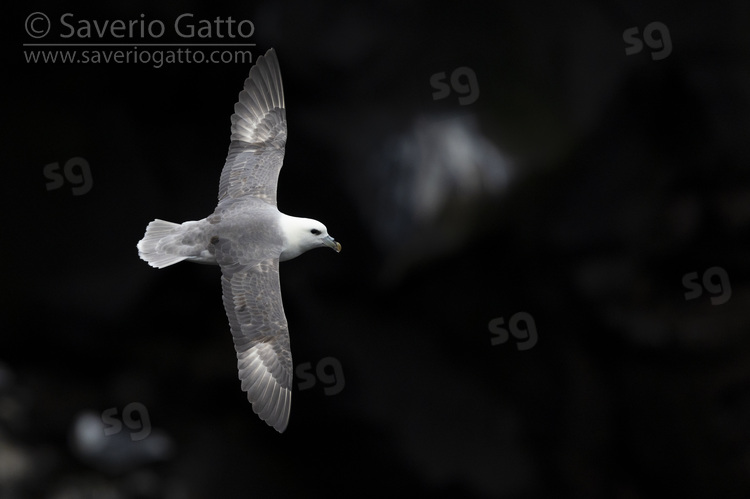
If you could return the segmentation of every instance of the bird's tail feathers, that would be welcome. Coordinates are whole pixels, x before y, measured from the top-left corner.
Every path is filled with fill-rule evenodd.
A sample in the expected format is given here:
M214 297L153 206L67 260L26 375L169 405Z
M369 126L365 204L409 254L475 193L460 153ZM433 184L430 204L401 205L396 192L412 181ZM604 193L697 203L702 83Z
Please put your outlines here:
M138 242L137 246L140 258L147 262L151 266L157 268L163 268L185 260L187 256L171 254L167 251L170 245L164 243L170 240L169 236L173 236L182 232L182 225L158 219L155 219L147 226L145 236Z

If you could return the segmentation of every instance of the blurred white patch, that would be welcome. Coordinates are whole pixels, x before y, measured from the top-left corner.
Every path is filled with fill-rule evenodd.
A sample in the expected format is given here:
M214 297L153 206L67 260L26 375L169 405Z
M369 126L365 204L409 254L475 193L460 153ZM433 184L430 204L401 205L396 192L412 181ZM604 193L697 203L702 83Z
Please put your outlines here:
M114 434L105 434L106 427L101 416L91 412L82 412L76 418L73 424L70 440L72 451L84 462L95 468L111 473L119 473L131 470L148 463L165 460L171 456L173 445L172 440L161 430L152 430L146 439L134 440L126 427Z
M374 222L375 240L381 244L381 249L393 255L386 273L393 279L415 261L442 255L457 248L476 232L486 220L486 207L498 198L510 181L512 174L512 162L481 132L476 118L471 114L434 119L419 116L408 131L386 141L370 170L375 177L374 198L367 209Z

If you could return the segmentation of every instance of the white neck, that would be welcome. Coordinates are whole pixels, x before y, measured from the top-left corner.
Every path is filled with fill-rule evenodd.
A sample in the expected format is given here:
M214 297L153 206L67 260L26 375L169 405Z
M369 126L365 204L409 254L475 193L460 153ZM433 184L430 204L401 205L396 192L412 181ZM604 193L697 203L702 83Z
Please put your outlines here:
M300 255L313 247L309 243L309 238L305 237L308 232L308 228L312 221L306 218L296 217L291 216L281 213L280 226L284 241L284 248L278 260L283 261L292 259Z

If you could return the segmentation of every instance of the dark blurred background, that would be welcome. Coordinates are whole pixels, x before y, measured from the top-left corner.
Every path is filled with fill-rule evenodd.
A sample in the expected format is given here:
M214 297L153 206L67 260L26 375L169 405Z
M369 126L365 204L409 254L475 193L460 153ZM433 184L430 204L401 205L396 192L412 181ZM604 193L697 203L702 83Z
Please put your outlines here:
M0 497L66 499L308 497L585 498L750 497L750 6L746 1L689 2L445 2L318 3L286 2L80 4L32 2L3 17L12 40L5 47L3 278L0 347ZM277 50L284 80L289 134L278 204L285 213L320 219L343 245L341 254L319 250L283 264L281 278L296 370L290 425L281 435L254 415L237 380L236 359L221 298L219 268L184 264L156 271L139 259L135 246L154 217L182 223L211 214L229 141L230 115L252 61L216 63L32 63L43 52L124 51L145 54L174 49L250 51L253 62L271 46ZM250 20L252 36L231 38L218 19ZM108 31L100 38L93 23L135 21L135 34ZM176 35L173 23L186 12L184 27L195 26L195 37ZM162 37L139 36L155 20L167 27ZM59 47L60 43L124 43L121 47ZM245 43L251 47L187 47L199 43Z

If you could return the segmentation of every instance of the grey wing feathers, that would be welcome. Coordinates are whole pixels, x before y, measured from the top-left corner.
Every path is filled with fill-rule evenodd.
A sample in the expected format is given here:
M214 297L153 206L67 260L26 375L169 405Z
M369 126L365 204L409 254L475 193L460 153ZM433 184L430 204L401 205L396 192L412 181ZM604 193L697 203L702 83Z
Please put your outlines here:
M285 108L281 75L277 58L274 50L270 49L264 56L259 57L245 82L232 116L231 141L228 156L221 175L219 190L219 200L229 197L236 198L248 195L257 197L275 205L278 175L282 165L287 134Z
M255 413L263 420L281 433L286 429L291 407L292 363L287 322L284 313L281 298L277 258L245 265L222 266L223 301L230 324L238 360L239 378Z

